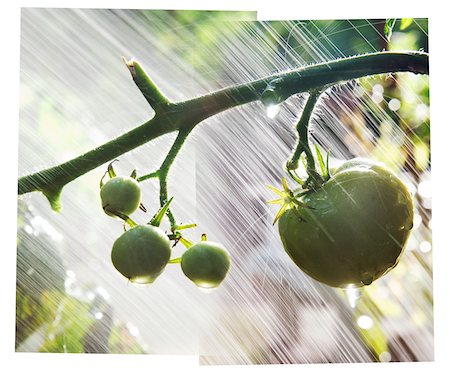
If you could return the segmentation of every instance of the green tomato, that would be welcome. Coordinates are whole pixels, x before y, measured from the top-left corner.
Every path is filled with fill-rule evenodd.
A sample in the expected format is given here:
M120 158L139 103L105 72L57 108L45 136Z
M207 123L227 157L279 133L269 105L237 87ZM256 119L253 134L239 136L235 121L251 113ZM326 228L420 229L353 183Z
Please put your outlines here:
M143 284L153 283L156 278L161 274L170 259L171 253L171 248L170 241L166 234L159 228L149 225L138 225L123 233L114 243L111 255L112 262L115 268L124 276L134 283Z
M138 182L134 178L128 177L114 177L104 184L100 191L102 206L106 214L114 217L114 211L125 215L129 215L135 211L139 207L141 196L141 190Z
M229 255L226 249L221 245L217 243L206 241L202 241L191 246L182 256L181 261L181 267L184 274L199 287L202 288L209 289L218 287L225 278L231 263Z
M339 287L368 285L396 266L413 225L413 204L411 194L401 180L383 165L362 159L355 159L345 163L336 169L333 175L319 190L311 192L299 199L309 207L297 206L286 211L279 220L279 233L285 250L298 267L311 277L330 286Z

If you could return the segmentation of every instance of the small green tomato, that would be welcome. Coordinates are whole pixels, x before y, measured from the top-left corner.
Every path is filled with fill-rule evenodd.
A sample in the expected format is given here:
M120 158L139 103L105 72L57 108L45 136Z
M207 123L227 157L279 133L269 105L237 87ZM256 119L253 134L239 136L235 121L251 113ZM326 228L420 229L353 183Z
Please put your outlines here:
M208 289L217 288L226 276L231 264L230 258L227 250L221 245L217 243L206 241L202 241L191 246L182 256L181 261L181 267L184 274L200 288Z
M344 287L350 284L360 286L369 284L393 268L397 264L413 225L413 204L410 192L401 180L390 170L381 164L362 159L356 159L346 162L335 170L330 179L319 189L311 192L299 199L305 205L286 210L279 220L279 233L285 250L298 267L314 279L334 287Z
M106 214L112 216L116 215L112 212L117 212L125 215L129 215L134 212L139 207L141 196L141 190L138 182L134 178L128 177L114 177L104 184L100 191L102 206Z
M115 242L112 249L111 257L114 267L125 277L134 283L143 284L153 283L156 278L161 274L170 259L171 253L171 248L170 241L166 234L159 228L149 225L138 225L123 233Z

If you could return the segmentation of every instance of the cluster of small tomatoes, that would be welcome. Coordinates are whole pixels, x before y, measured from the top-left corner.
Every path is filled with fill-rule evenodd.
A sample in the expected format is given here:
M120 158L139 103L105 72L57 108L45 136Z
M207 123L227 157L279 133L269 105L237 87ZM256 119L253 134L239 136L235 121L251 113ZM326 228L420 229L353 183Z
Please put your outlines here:
M333 287L363 286L370 284L396 266L413 226L413 204L411 195L404 183L389 169L381 164L366 159L353 159L332 170L326 170L321 184L312 188L301 186L291 190L283 178L284 192L272 187L280 199L272 201L283 205L276 218L281 241L286 252L296 265L312 278ZM113 265L124 276L132 282L140 284L152 283L163 271L168 263L180 263L183 273L200 288L216 288L225 279L231 263L227 250L220 244L208 241L204 235L199 243L193 243L174 230L169 235L159 227L171 199L159 211L147 225L132 224L114 243L111 256ZM109 215L129 221L128 216L137 210L141 202L141 188L135 177L118 177L114 175L100 190L103 209ZM180 258L171 259L172 240L183 243L187 249Z
M184 237L178 232L166 233L159 226L168 206L167 204L146 224L132 224L131 228L127 230L114 242L111 254L111 259L114 266L120 273L132 283L141 284L153 283L158 276L162 273L168 263L180 263L183 273L199 288L210 289L218 287L225 278L229 270L231 262L228 251L220 244L208 241L204 235L201 241L194 244ZM141 188L139 183L134 177L114 176L105 183L101 185L100 194L103 209L107 215L122 218L125 222L130 221L128 216L136 211L141 204ZM187 248L181 258L171 259L172 247L181 241Z

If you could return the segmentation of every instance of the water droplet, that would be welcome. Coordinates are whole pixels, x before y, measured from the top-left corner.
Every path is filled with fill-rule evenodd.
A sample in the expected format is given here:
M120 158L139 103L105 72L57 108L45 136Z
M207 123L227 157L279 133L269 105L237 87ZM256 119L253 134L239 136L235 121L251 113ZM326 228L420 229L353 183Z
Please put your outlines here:
M374 324L372 318L366 315L362 315L357 319L357 323L360 328L363 329L368 330L372 328Z
M375 84L372 88L372 92L375 93L383 94L384 90L384 87L383 86L379 84Z
M432 247L430 242L425 240L420 243L419 248L421 252L426 253L430 251L431 251Z
M421 224L422 222L422 218L420 214L416 213L415 212L413 219L413 225L412 230L417 230Z
M197 286L198 289L202 292L208 294L212 292L218 288L216 287L205 287Z
M137 337L139 334L139 329L135 326L129 322L126 325L126 326L128 329L129 333L133 336Z
M277 85L280 80L279 78L271 81L264 90L261 95L261 101L266 108L276 106L280 104L286 100L288 96L286 96L278 87L277 89Z
M393 99L391 99L388 104L389 109L393 110L391 111L396 111L400 109L401 105L401 101L395 98Z
M418 186L418 191L419 195L423 198L431 198L432 196L432 185L430 180L425 180L421 182L420 182Z
M357 301L360 299L361 295L361 290L353 284L349 284L343 289L348 301L351 308L355 308L356 306Z
M391 361L392 356L391 355L389 352L385 351L381 353L380 352L379 358L380 362L387 362Z
M108 292L103 287L99 286L96 288L96 292L106 300L109 300L110 296Z
M150 283L143 283L133 280L135 279L130 279L129 282L131 284L135 287L138 288L146 288L150 286L152 284Z
M372 95L372 100L376 103L378 104L382 102L384 99L383 95L377 92L374 92Z
M266 115L271 119L275 118L278 114L279 113L281 108L280 104L271 104L267 106L266 107Z

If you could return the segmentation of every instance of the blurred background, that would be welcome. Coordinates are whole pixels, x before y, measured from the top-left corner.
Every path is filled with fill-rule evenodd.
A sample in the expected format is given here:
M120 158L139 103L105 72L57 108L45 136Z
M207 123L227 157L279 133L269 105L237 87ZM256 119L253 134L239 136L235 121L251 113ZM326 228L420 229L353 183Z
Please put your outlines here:
M326 287L304 275L285 254L272 221L277 209L264 203L274 197L265 185L279 185L284 172L282 167L295 144L294 124L301 113L306 95L291 97L270 114L259 102L232 109L209 119L195 129L177 159L169 177L169 193L175 196L172 209L181 223L197 222L198 228L186 234L195 241L206 231L210 240L221 242L231 253L233 265L224 284L212 293L201 292L182 273L178 265L170 265L153 285L140 289L130 284L114 269L110 261L111 246L122 231L122 224L102 212L99 196L99 181L107 165L94 170L66 186L62 196L63 212L54 214L43 196L35 192L18 198L16 351L38 352L199 354L201 364L246 364L399 361L433 361L433 325L430 144L428 76L400 73L362 79L327 90L321 99L311 127L311 140L325 150L331 150L332 162L359 156L384 161L406 182L415 200L414 229L398 267L363 290L357 300L350 300L343 290ZM385 20L361 20L257 22L255 12L226 12L46 9L22 9L21 50L21 104L19 134L19 176L64 162L129 130L153 115L119 57L136 58L171 100L178 101L296 67L337 58L381 50L428 50L427 19L397 19L389 43L384 34ZM129 175L135 167L141 175L156 170L174 139L171 133L122 156L115 165L117 173ZM151 180L143 182L143 202L151 214L158 208L158 185ZM132 218L145 223L150 213L138 212ZM181 255L183 248L176 246L172 257Z

